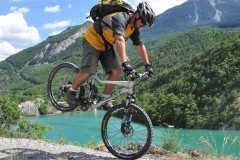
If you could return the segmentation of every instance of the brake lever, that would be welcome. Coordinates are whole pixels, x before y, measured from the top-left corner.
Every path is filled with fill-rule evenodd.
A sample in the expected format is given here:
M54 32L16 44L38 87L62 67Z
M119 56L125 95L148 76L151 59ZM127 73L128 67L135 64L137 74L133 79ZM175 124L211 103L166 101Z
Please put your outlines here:
M140 79L146 80L144 79L149 79L148 73L146 72L142 73L139 74Z
M139 77L139 74L134 70L130 73L130 77L132 81L133 80Z

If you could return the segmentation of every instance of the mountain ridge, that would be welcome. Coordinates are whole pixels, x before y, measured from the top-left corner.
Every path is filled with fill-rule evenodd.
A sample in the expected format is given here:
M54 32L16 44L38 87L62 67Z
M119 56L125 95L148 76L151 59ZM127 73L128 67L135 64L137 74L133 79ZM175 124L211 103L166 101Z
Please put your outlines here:
M230 0L226 1L220 0L189 0L182 4L183 5L176 6L172 8L157 16L156 19L155 25L151 28L146 29L143 31L145 35L154 34L154 33L160 35L164 34L168 34L172 32L176 32L183 31L187 29L200 28L198 27L209 26L223 28L232 28L240 26L240 2L237 0Z

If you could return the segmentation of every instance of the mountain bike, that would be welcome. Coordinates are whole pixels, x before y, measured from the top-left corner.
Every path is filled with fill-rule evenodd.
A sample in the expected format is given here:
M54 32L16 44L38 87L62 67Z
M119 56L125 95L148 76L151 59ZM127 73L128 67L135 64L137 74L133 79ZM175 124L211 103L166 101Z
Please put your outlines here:
M144 155L148 150L150 146L152 141L153 129L151 121L148 115L141 107L136 104L135 86L142 80L147 77L146 73L138 74L134 73L134 75L131 75L131 80L127 81L106 81L100 80L97 75L92 75L88 80L88 81L81 85L78 94L78 106L82 111L86 111L90 109L98 108L102 106L108 102L118 97L123 94L126 94L126 98L123 102L108 109L103 118L101 126L101 131L102 139L109 152L115 156L121 159L136 159ZM62 63L55 67L50 74L48 81L48 95L50 99L53 106L57 109L64 112L72 111L77 108L73 108L67 104L66 99L66 95L67 91L72 84L72 80L75 74L79 72L79 68L75 65L71 63ZM98 100L99 95L97 86L101 84L113 84L121 87L116 88L114 92L110 98L101 100L99 103Z

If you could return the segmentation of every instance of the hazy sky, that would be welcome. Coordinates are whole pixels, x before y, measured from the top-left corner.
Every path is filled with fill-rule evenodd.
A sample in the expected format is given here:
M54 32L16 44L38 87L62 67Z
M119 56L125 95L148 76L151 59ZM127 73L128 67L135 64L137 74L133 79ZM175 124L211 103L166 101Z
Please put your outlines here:
M45 40L48 36L57 34L66 29L67 27L84 23L87 15L92 6L96 4L100 0L53 0L49 1L45 0L0 0L0 62L6 58L11 55L31 46L33 46ZM166 10L177 5L181 4L188 0L147 0L154 10L155 10L156 14L160 14ZM142 2L142 0L126 0L127 2L136 7L139 2Z

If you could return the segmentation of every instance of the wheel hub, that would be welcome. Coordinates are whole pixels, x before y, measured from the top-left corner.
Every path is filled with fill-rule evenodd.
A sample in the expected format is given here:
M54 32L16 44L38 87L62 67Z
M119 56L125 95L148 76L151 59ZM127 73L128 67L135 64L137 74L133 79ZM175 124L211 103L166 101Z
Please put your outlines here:
M121 131L124 136L129 136L130 138L133 134L133 127L129 124L122 123L121 127Z

